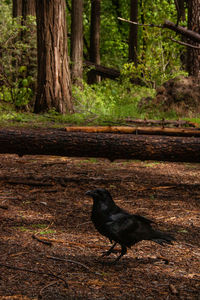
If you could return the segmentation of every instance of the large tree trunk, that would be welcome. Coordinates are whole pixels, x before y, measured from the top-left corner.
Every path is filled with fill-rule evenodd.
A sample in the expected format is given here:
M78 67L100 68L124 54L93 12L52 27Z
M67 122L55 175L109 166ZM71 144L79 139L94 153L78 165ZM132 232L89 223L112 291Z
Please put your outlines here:
M137 47L138 29L138 25L132 24L130 24L129 39L129 60L130 62L134 62L135 65L137 65ZM130 12L130 20L134 22L137 22L138 20L138 0L129 0L131 1Z
M194 162L200 162L200 139L197 137L172 137L126 134L96 133L70 132L66 132L63 130L41 130L41 128L36 130L30 129L16 129L12 130L4 129L0 129L0 153L15 153L20 155L55 155L73 157L102 157L110 159L112 161L116 159L133 159L148 160Z
M189 29L200 34L200 4L199 0L189 0L188 3L188 29ZM188 47L187 64L187 69L189 73L189 75L197 77L200 77L200 50L194 48ZM199 46L199 43L197 44L198 43L190 42L195 46Z
M73 113L73 109L71 93L71 80L68 62L67 45L66 12L66 7L65 0L36 0L37 30L38 58L38 68L37 89L37 93L34 112L38 113L46 111L54 108L57 111L64 114L67 112Z
M96 64L100 65L100 9L101 11L100 5L101 1L99 0L91 0L91 16L90 35L90 61ZM96 75L92 70L88 73L88 83L93 84L91 83L96 83L100 81L100 76Z
M83 76L83 0L73 0L72 3L72 12L71 16L72 20L71 25L71 62L72 60L71 74L73 83L77 85L82 85L81 81Z

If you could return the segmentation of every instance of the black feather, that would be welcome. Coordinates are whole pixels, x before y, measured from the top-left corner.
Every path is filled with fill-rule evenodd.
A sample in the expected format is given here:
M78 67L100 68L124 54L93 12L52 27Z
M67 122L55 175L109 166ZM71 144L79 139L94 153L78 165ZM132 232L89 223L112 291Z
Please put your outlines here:
M168 234L160 231L154 230L151 225L154 222L142 216L138 215L131 214L122 209L116 205L111 196L109 192L101 188L86 192L86 195L93 197L93 205L91 219L95 227L102 235L107 237L111 242L115 241L112 246L104 255L108 256L112 253L114 248L117 243L121 245L121 254L116 258L115 262L119 260L127 251L127 247L129 248L140 241L145 240L150 240L155 242L161 245L170 244L176 239Z

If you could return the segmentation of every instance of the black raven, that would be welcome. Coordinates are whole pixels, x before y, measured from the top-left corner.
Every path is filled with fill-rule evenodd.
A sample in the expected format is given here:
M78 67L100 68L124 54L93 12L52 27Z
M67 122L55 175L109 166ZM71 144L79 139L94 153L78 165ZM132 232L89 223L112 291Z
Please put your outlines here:
M111 243L114 241L114 243L108 251L103 254L103 256L109 256L112 252L117 243L121 245L121 252L114 262L117 262L121 257L127 253L127 247L129 248L133 245L140 241L145 240L150 240L155 242L161 245L168 244L172 244L175 238L163 232L152 229L151 223L155 223L154 222L146 218L136 214L131 214L122 209L116 205L112 198L110 194L107 190L102 188L100 188L85 192L87 193L85 194L93 198L93 205L91 219L95 227L99 232L101 234L109 239Z

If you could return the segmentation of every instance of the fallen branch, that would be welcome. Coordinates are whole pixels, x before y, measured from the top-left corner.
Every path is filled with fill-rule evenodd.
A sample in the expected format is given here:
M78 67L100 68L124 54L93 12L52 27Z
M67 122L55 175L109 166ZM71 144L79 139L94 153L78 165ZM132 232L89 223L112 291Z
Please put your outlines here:
M2 178L0 175L0 181L2 181L6 184L17 185L21 185L40 186L49 187L54 186L54 184L49 182L44 183L42 183L38 185L38 182L31 181L31 183L28 182L26 178L27 177L20 177L20 180L17 179L15 182L15 177L10 177L8 178L4 176ZM88 178L86 175L85 179L82 175L82 177L78 176L73 176L75 177L55 177L49 178L49 181L51 180L58 184L59 184L64 187L68 186L67 185L67 183L72 182L79 183L88 182ZM90 177L90 181L92 181L95 183L115 182L121 181L122 180L120 177L112 178L113 179L102 177ZM56 190L44 190L44 192L49 193L54 193L58 191Z
M92 69L96 74L101 76L104 77L112 79L116 79L116 78L120 77L120 71L116 69L110 68L100 65L94 63L89 61L84 61L84 64L89 67L93 67L95 69Z
M8 210L8 206L6 205L0 205L0 208L6 210Z
M32 237L34 239L35 239L40 242L47 245L52 246L52 243L50 241L38 238L37 236L33 234Z
M39 271L32 270L24 268L21 268L13 266L8 266L10 265L0 263L0 267L4 267L10 269L21 271L33 273L40 275L45 275L49 276L54 277L64 282L66 288L67 286L68 288L68 284L65 279L62 278L52 273L48 273Z
M183 126L190 127L199 128L199 124L190 121L180 120L164 120L166 119L160 120L144 119L134 119L128 118L124 120L128 123L134 124L147 125L161 125L162 127L166 127L168 125L175 127L179 127Z
M24 180L26 181L15 180L17 181L8 180L6 183L13 185L19 185L17 184L26 185L38 187L44 187L51 186L54 184L48 183L37 182L31 181L32 182L28 181Z
M58 281L53 281L55 282L52 282L46 285L42 288L41 288L39 292L39 296L38 299L42 299L42 294L44 290L51 286L56 284L57 282Z
M59 261L62 261L71 263L76 264L83 267L84 268L88 271L92 273L97 275L101 275L101 276L103 275L97 272L92 271L91 268L90 268L87 266L79 262L73 260L67 259L63 259L58 257L48 256L47 257L47 258Z
M191 128L187 129L188 128L176 128L156 127L141 127L121 126L96 126L92 127L82 126L70 126L72 127L67 127L65 128L67 132L77 132L98 133L108 133L135 134L139 134L160 135L166 135L171 136L169 135L178 136L195 136L200 137L200 130Z
M71 241L62 240L54 239L43 237L42 236L41 241L46 241L50 243L60 243L67 244L80 247L85 248L89 248L100 249L105 248L105 250L109 250L110 248L109 246L93 244L92 245L90 244L83 244ZM116 253L120 252L120 249L115 249ZM90 222L85 222L88 223Z

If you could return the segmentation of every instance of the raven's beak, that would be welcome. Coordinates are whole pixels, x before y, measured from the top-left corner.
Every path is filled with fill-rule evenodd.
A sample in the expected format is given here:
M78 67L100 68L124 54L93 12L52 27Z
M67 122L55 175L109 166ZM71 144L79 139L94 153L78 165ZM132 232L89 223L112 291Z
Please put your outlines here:
M90 190L86 192L85 195L89 196L93 196L91 195L93 194L91 190Z
M95 195L95 191L94 190L90 190L86 192L85 195L92 197Z

